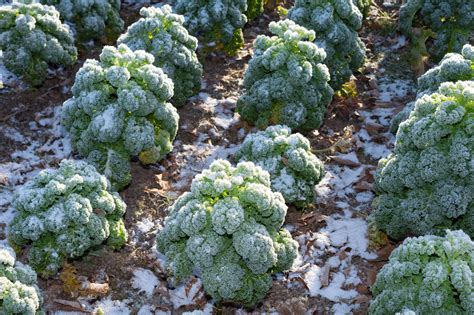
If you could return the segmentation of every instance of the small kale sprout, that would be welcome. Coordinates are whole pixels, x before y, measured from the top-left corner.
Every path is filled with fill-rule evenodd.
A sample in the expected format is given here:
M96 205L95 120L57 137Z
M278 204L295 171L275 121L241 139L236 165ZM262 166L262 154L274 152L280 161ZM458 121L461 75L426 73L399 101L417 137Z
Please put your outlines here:
M321 180L325 173L323 163L312 153L309 140L299 133L291 134L291 129L285 126L277 125L268 127L265 131L260 131L256 133L248 135L243 143L239 148L235 156L238 161L249 161L254 163L270 173L272 189L282 194L286 202L298 206L303 206L314 201L314 187Z
M114 248L119 248L124 245L127 239L127 234L122 217L126 210L126 205L117 193L111 191L109 183L105 177L99 174L93 166L83 161L63 160L57 169L45 169L22 187L14 198L14 207L17 213L10 227L9 241L18 246L31 245L28 250L28 256L29 262L37 272L46 277L53 275L60 269L66 259L81 257L91 248L101 244L108 239L108 244Z
M421 32L415 30L415 28L426 29L431 30L435 35L428 50L431 56L437 61L441 59L447 52L460 52L462 47L474 34L474 1L470 0L407 0L405 4L400 7L400 29L403 34L411 39L412 43L417 43L421 42L424 48L425 39L420 37Z
M120 190L131 182L129 158L137 155L143 164L156 163L172 150L172 142L176 135L179 117L176 110L168 101L173 95L173 83L162 70L153 65L154 57L142 50L132 51L126 45L122 44L117 48L105 45L99 61L88 59L77 73L72 90L73 96L63 104L62 124L71 135L72 141L79 154L85 157L103 174L110 180L114 188Z
M329 69L331 77L330 85L335 90L339 90L345 82L349 81L352 73L362 67L365 59L365 46L358 36L357 31L362 25L362 14L352 0L296 0L294 7L289 10L288 14L288 18L309 29L315 31L316 36L315 43L326 51L327 56L325 63Z
M169 209L169 215L166 219L163 228L157 235L157 249L168 258L168 266L176 280L180 281L186 278L195 270L199 270L205 290L216 301L233 301L250 307L262 300L272 285L272 274L289 269L297 255L298 243L293 240L289 232L281 228L285 218L287 207L281 194L271 190L269 173L249 162L242 162L233 167L228 161L218 160L212 163L209 168L194 178L190 191L180 196Z
M474 314L474 242L462 230L454 231L447 230L445 237L429 235L413 238L408 238L397 248L391 254L388 262L377 275L376 282L372 288L373 300L369 309L369 315L380 315L400 313L408 315L417 314Z
M172 8L167 5L160 8L150 7L141 9L140 14L142 18L130 26L125 34L121 35L118 40L118 44L125 44L133 50L144 50L151 54L155 57L154 65L160 68L173 80L175 91L172 103L178 107L182 106L190 96L195 95L201 89L201 78L203 69L195 53L198 43L196 38L188 34L187 30L183 27L184 17L180 15L172 14Z
M110 39L118 35L123 29L124 23L120 16L121 0L116 0L40 0L42 3L55 6L60 13L63 20L74 23L80 38L83 40L97 39L104 36Z
M445 82L450 82L474 80L474 46L467 44L463 48L461 54L455 53L449 53L440 61L439 65L429 70L424 74L418 78L417 99L423 95L436 92L440 85ZM407 119L414 107L415 102L411 102L406 105L404 109L394 117L391 123L391 132L396 133L401 122Z
M46 314L40 308L43 301L40 291L37 285L37 273L29 266L17 261L15 253L12 248L2 244L0 247L0 286L1 290L0 299L0 314L6 314L41 315Z
M243 47L244 41L242 29L247 22L247 18L245 14L247 10L247 0L172 0L171 3L176 12L185 16L186 20L185 25L192 34L201 38L205 43L216 45L217 49L225 51L229 55L235 55L239 49Z
M271 37L259 35L254 43L254 54L244 75L244 93L237 102L237 110L243 119L256 124L260 129L272 124L284 124L293 129L299 129L310 130L319 128L323 122L327 107L332 99L333 91L328 83L330 78L328 68L322 63L326 56L325 51L314 44L315 33L289 20L277 22L271 22L269 26L270 32L276 35Z
M44 81L46 77L49 65L72 65L77 59L77 51L74 45L74 40L68 26L60 22L58 10L51 6L46 6L36 3L30 4L16 3L0 6L0 48L3 52L3 60L7 68L17 75L21 76L35 86L41 85Z
M474 182L474 115L473 111L474 97L474 81L459 81L455 83L442 83L437 93L422 96L416 101L415 106L408 119L401 124L397 134L394 152L385 159L380 160L375 178L376 188L380 194L374 202L374 215L377 227L387 232L389 236L395 239L402 239L407 236L441 233L445 228L462 229L470 236L474 236L474 197L472 193Z

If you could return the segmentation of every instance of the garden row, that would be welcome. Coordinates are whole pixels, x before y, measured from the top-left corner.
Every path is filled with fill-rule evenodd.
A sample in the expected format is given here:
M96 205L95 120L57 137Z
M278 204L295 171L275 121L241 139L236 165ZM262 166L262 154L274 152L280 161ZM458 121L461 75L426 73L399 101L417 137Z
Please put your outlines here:
M272 285L272 274L289 269L297 255L298 245L283 227L288 203L300 207L314 201L314 187L324 175L323 163L311 152L309 141L299 133L292 134L291 129L306 131L320 128L333 95L364 62L365 48L356 31L362 26L363 15L352 0L296 1L286 20L270 23L271 37L259 35L254 43L254 53L244 77L244 92L236 104L240 117L266 130L248 136L236 154L236 167L220 159L194 178L190 191L180 196L168 210L169 215L157 237L157 250L166 255L170 273L178 283L198 269L206 292L217 301L232 301L250 307L262 300ZM242 28L248 19L244 12L262 12L264 1L255 1L248 10L247 1L186 1L172 0L176 15L170 6L141 8L141 18L119 37L116 46L105 46L98 60L87 60L77 74L72 90L73 96L63 104L62 124L69 133L76 151L87 161L62 161L58 169L44 170L19 190L14 202L17 213L9 229L9 240L17 249L26 248L29 262L37 272L46 277L56 274L66 259L83 256L91 247L104 243L118 250L128 239L122 217L127 208L116 191L124 188L131 182L130 159L136 155L143 164L156 163L172 150L172 143L177 133L179 117L175 107L181 106L200 89L202 70L196 55L198 41L188 31L202 38L208 46L233 54L243 45ZM373 218L377 227L396 240L411 236L392 255L389 263L381 271L373 288L374 298L370 311L374 314L385 314L411 310L421 314L437 312L474 313L474 271L473 243L468 236L474 236L473 182L474 122L474 47L465 44L461 54L451 53L419 79L417 101L401 114L392 129L398 129L394 153L381 161L375 178L379 195L375 202ZM26 78L47 72L48 64L72 63L76 57L73 39L55 8L36 4L14 4L0 7L0 46L7 60L14 60L16 66L6 65ZM41 305L31 268L14 261L14 253L5 247L1 261L13 271L4 273L12 293L5 295L2 307L10 313L34 313ZM422 18L431 12L424 6L435 5L428 1L409 1L401 10L401 18L418 15L436 31L436 24ZM44 75L31 79L33 83L43 82ZM401 20L402 30L407 30L406 20ZM454 44L444 50L460 49ZM469 39L457 36L456 41ZM25 289L15 288L22 283Z

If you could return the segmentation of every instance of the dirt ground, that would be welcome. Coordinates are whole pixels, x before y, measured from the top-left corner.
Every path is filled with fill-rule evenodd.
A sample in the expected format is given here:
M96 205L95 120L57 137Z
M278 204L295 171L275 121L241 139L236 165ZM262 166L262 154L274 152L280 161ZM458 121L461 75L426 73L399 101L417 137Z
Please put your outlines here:
M154 237L166 215L166 209L178 195L188 189L192 176L205 166L207 159L223 152L231 153L234 146L242 141L242 134L254 130L245 123L234 119L235 101L242 92L241 79L251 55L252 42L257 35L265 33L269 22L280 18L277 13L267 13L245 26L245 46L235 58L216 53L199 57L204 67L204 84L200 96L193 98L180 110L180 127L173 152L158 164L145 167L136 162L132 163L133 183L121 193L128 206L125 220L131 241L117 252L103 245L91 251L83 258L70 262L57 277L39 281L44 295L44 307L48 312L63 311L90 313L97 309L108 310L110 314L117 313L122 305L126 305L132 314L153 314L161 311L179 314L187 310L204 309L219 314L229 314L249 312L278 312L282 314L337 314L336 304L356 314L365 314L371 298L369 286L374 282L376 272L386 260L394 245L389 242L378 248L369 248L376 256L369 258L350 247L350 235L344 246L330 245L324 253L310 254L321 229L328 228L330 222L340 222L343 214L348 222L366 222L370 209L370 201L363 198L372 194L373 172L379 159L366 148L391 148L394 139L388 132L388 125L380 122L398 111L415 96L412 90L393 97L388 101L383 98L382 77L393 85L401 79L409 87L414 87L416 74L410 69L407 47L396 32L395 19L398 7L384 7L378 0L360 34L367 47L367 62L353 80L354 89L352 95L336 96L329 109L324 126L319 130L307 134L318 157L324 161L333 176L359 171L356 180L344 187L334 180L329 180L326 186L335 190L302 211L290 207L286 222L302 246L303 265L275 278L274 285L263 302L252 310L243 310L233 305L213 305L205 295L198 279L190 279L179 297L185 296L189 301L176 302L178 289L169 284L166 271L154 248ZM27 149L32 140L46 143L52 135L40 123L42 119L53 115L51 108L57 107L69 97L75 73L86 59L98 57L102 46L97 42L94 46L80 49L80 60L73 68L57 71L38 89L10 86L0 93L0 127L13 128L30 140L18 142L5 132L0 132L0 163L22 161L14 153ZM334 299L312 293L307 274L311 264L326 266L325 261L332 257L339 257L340 265L328 267L326 280L331 283L340 272L347 277L355 269L359 281L350 284L343 282L341 289L357 293L347 298ZM150 270L157 280L150 294L133 285L136 268ZM128 25L137 18L137 8L126 5L121 11ZM57 164L59 160L49 159L51 152L41 152L45 162L36 164L28 171ZM13 190L20 182L10 184L0 176L0 190ZM229 126L215 123L219 117L229 118ZM216 100L218 112L205 99ZM38 128L31 128L32 121L37 121ZM345 209L340 207L340 202L346 203ZM356 155L355 161L346 154ZM363 139L362 132L371 138ZM192 159L194 169L188 165ZM4 212L9 205L2 205Z

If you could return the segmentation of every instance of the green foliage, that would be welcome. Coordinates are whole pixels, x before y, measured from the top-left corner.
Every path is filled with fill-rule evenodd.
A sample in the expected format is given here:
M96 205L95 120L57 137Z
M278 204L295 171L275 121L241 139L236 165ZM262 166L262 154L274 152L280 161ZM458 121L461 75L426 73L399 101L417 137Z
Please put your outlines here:
M358 36L357 31L362 25L362 14L352 0L296 0L294 7L289 10L288 14L288 18L309 29L316 31L315 43L326 51L327 57L324 62L328 66L331 77L330 85L335 90L339 90L343 84L349 80L353 72L357 70L364 65L365 51L365 46Z
M424 74L418 78L418 82L417 97L427 94L434 93L443 82L454 82L464 80L474 80L474 46L467 44L463 48L461 54L453 53L449 53L440 61L439 65L429 70ZM408 103L403 110L394 117L391 123L391 132L396 133L401 122L407 119L414 107L415 102Z
M74 23L80 38L84 40L95 39L105 36L109 38L116 36L123 30L124 23L120 17L121 0L89 0L85 1L81 0L40 0L41 3L55 6L60 13L62 19Z
M127 233L122 229L119 234L113 232L123 226L122 217L126 210L126 205L116 192L111 192L108 182L104 176L99 174L93 166L82 161L63 160L58 169L47 169L42 171L35 177L24 185L13 199L15 208L17 213L10 227L9 241L18 246L31 244L28 253L29 263L42 275L46 276L54 275L62 266L65 259L80 257L91 247L101 244L111 236L114 248L122 247L127 239Z
M423 32L417 32L413 29L428 29L435 34L431 45L428 50L432 57L437 61L441 59L447 52L460 52L462 47L474 33L474 1L458 0L407 0L405 4L400 8L400 29L403 34L412 40L412 43L422 43L420 49L425 50L424 45L427 39L423 36Z
M388 263L381 270L372 289L373 299L369 309L369 314L374 315L394 314L400 312L407 314L429 315L434 314L474 314L474 242L462 231L446 231L445 237L429 235L415 238L408 238L397 248L392 253Z
M177 281L187 278L195 268L199 269L205 290L217 301L233 301L247 306L251 306L262 300L272 285L272 273L279 272L290 268L297 254L298 245L287 231L281 228L284 221L287 209L281 194L272 192L270 188L270 177L268 173L250 162L242 162L233 168L228 161L218 160L211 164L210 168L195 177L192 183L191 191L184 194L169 208L169 216L165 219L164 228L157 234L157 249L167 256L169 268Z
M172 103L178 107L182 106L189 97L198 93L201 87L201 78L203 69L197 57L195 52L198 46L198 42L196 38L188 34L187 30L183 27L184 17L180 15L172 14L172 10L170 6L166 5L160 8L150 7L141 9L140 14L142 18L130 26L125 34L121 35L118 40L118 44L125 44L133 50L144 50L151 54L155 57L154 65L163 69L164 72L173 80L175 91Z
M39 4L32 4L14 3L9 5L0 6L0 48L3 52L3 60L7 68L14 73L21 76L35 86L41 85L47 76L48 65L72 65L77 59L77 52L74 44L74 40L68 26L61 23L58 12L52 7Z
M0 245L0 286L1 290L0 299L0 314L7 314L40 315L46 314L40 310L42 299L40 291L37 285L37 276L34 270L29 266L16 261L16 255L12 248L4 245Z
M372 0L354 0L354 2L360 11L363 15L364 18L368 16L370 12L370 8L372 5Z
M77 73L72 89L73 97L66 101L63 106L62 123L71 136L73 144L79 153L95 165L98 170L110 180L115 189L119 190L128 185L131 180L129 158L137 155L143 164L156 163L172 150L172 142L176 135L179 117L176 110L168 101L173 95L173 83L162 70L153 65L154 57L142 50L133 52L126 45L122 44L117 48L105 46L98 61L89 59Z
M390 237L400 239L410 235L436 234L447 228L455 229L462 228L468 235L474 236L474 197L472 193L474 186L474 164L472 163L474 155L474 81L459 81L455 83L442 83L437 93L422 96L416 101L414 109L407 120L400 124L396 139L394 153L380 161L375 177L376 187L380 195L375 202L374 216L378 227L387 232Z
M262 14L264 11L265 0L247 0L247 5L248 5L246 13L245 13L249 21L254 19Z
M217 49L223 50L230 55L235 55L239 49L243 47L244 42L242 29L247 22L247 18L245 14L247 10L247 0L172 0L171 2L175 11L179 14L185 15L186 20L185 25L190 33L203 39L207 44L214 43Z
M269 127L264 131L260 131L256 133L248 135L243 143L239 148L235 156L238 161L248 161L254 163L270 173L272 189L282 194L286 202L300 206L313 202L314 198L314 186L321 180L325 173L323 163L312 153L309 140L299 133L291 134L291 129L285 126L278 125Z
M319 48L312 42L315 37L314 31L310 31L296 24L291 19L278 22L271 22L269 26L270 32L276 35L271 37L259 35L254 43L254 54L244 75L244 82L245 92L239 99L237 103L237 110L243 119L255 124L260 128L265 128L271 124L283 124L295 129L299 128L309 130L319 128L323 122L327 107L332 99L333 91L329 84L329 72L326 66L322 63L326 55L323 49Z

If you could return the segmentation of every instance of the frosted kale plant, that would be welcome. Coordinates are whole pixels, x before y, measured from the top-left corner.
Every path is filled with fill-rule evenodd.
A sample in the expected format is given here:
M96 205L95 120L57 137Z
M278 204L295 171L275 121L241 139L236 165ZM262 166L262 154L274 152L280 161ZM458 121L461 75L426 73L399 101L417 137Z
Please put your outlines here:
M196 38L188 34L187 30L183 27L184 17L180 15L172 14L172 10L170 6L166 5L161 8L150 7L141 9L140 14L142 18L130 26L125 34L121 35L118 40L119 44L123 43L133 50L144 50L152 54L155 58L154 65L161 68L174 82L175 91L172 103L176 106L182 106L189 97L199 92L201 85L202 67L195 53L198 43Z
M247 18L245 14L247 10L247 0L172 0L173 7L176 12L185 16L186 19L185 24L190 33L203 39L208 44L212 43L216 44L218 49L223 50L230 55L236 54L239 49L243 47L244 41L242 29L247 22Z
M429 48L430 54L437 60L441 59L447 52L459 52L464 44L469 41L470 37L474 35L474 1L470 0L407 0L405 4L400 7L400 29L403 34L411 39L412 43L419 42L424 46L425 40L420 37L420 32L415 30L415 28L431 30L435 35Z
M87 250L102 243L108 239L107 244L115 248L120 248L127 241L127 234L122 217L126 210L126 205L117 193L111 191L107 179L98 173L92 165L82 161L63 160L60 164L58 169L45 169L22 187L13 199L16 215L11 224L9 241L18 246L25 246L29 244L28 253L28 261L41 275L48 276L55 274L62 266L66 259L83 256Z
M328 66L331 76L330 84L334 90L339 90L343 84L349 80L353 72L363 66L365 55L365 46L358 36L357 31L362 25L362 14L352 0L296 0L294 7L289 10L288 14L288 18L309 29L314 30L316 34L315 43L326 51L327 57L324 62Z
M18 314L35 315L46 314L40 310L42 299L40 291L37 285L37 275L32 268L17 261L15 253L12 248L4 245L0 245L0 285L1 289L0 302L0 314Z
M291 129L285 126L278 125L269 127L264 131L260 131L254 134L249 134L237 152L235 157L239 161L249 161L254 163L270 173L272 189L281 193L286 202L300 206L313 202L314 196L314 186L321 180L325 173L323 163L312 153L309 140L299 133L291 134Z
M179 117L176 110L168 101L173 95L173 83L162 70L153 65L154 57L142 50L133 52L123 43L117 48L105 46L98 61L89 59L77 73L72 90L73 96L63 104L62 123L71 136L73 144L79 153L95 165L99 172L105 175L118 190L128 185L131 179L129 159L137 154L143 165L157 162L172 150L172 142L176 135Z
M60 13L62 19L74 23L79 35L83 39L95 39L104 36L109 37L114 37L122 31L124 23L120 17L121 0L115 0L40 0L40 2L45 4L54 5Z
M474 97L474 81L460 81L456 83L442 83L437 93L422 96L416 101L415 106L408 119L400 125L393 154L380 161L375 177L376 187L380 194L374 204L374 214L377 227L387 232L392 238L399 239L412 235L434 234L442 232L445 228L462 229L469 235L474 236L474 197L472 193L474 188L474 115L473 111Z
M376 282L372 288L373 300L369 309L369 314L376 315L394 314L400 312L404 314L474 314L474 242L462 231L448 231L444 237L430 235L414 238L408 238L397 248L392 253L388 262L377 275Z
M474 46L467 44L463 47L461 54L455 53L447 53L438 66L434 67L418 78L418 91L417 98L423 95L435 92L443 82L454 82L462 80L474 80ZM392 132L396 133L401 122L407 119L414 107L415 102L409 102L401 112L396 115L392 121L391 128Z
M72 65L77 59L77 53L72 35L67 25L62 24L59 18L59 13L52 6L45 6L37 3L33 4L14 3L12 4L0 6L0 48L3 52L3 61L8 69L36 86L42 84L46 77L49 65Z
M250 307L262 300L272 285L272 274L289 269L296 257L298 244L292 238L289 232L281 228L284 221L287 209L282 195L271 190L269 173L249 162L243 162L233 167L225 160L217 160L211 164L210 168L195 177L192 183L191 191L184 194L169 208L169 216L165 219L164 228L157 234L157 249L168 257L168 266L176 280L180 281L190 276L193 270L199 270L205 290L216 301L233 301Z
M291 19L278 22L270 22L269 29L275 36L270 37L260 34L254 42L254 54L244 75L244 93L237 102L237 110L243 119L255 124L260 128L265 128L271 124L283 124L295 129L299 128L309 130L319 128L323 122L327 107L332 99L333 91L329 84L329 72L326 66L322 63L326 55L323 49L319 48L312 42L315 37L314 31L310 31L296 24Z

